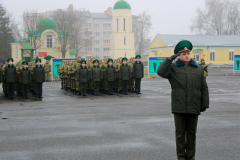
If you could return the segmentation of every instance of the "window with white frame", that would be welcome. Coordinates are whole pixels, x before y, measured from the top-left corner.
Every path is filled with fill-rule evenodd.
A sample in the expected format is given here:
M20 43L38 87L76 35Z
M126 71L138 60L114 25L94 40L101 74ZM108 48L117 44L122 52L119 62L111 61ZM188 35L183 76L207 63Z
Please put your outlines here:
M210 61L215 61L215 51L210 51Z
M91 52L92 50L92 48L88 47L86 48L86 52Z
M103 27L112 27L112 24L110 23L103 23Z
M101 50L98 48L94 48L94 52L99 52Z
M99 24L94 24L94 28L99 28Z
M45 41L46 45L46 48L53 48L54 41L53 43L54 40L53 35L49 34L47 34L46 37L46 43Z
M126 37L125 35L124 37L124 44L125 46L127 42Z
M111 35L111 31L105 31L104 30L103 35L107 36Z
M86 60L90 60L92 57L92 55L86 55Z
M123 29L124 27L123 31L126 31L126 18L124 18L123 21Z
M85 27L91 27L91 23L87 23L86 22Z
M102 43L106 44L110 44L110 40L108 39L102 41L104 42Z
M18 58L18 48L19 47L15 46L15 57Z
M116 31L118 31L118 17L116 20Z
M229 52L229 61L233 61L234 59L234 52L235 51L231 50Z
M99 36L99 32L94 32L94 36Z
M127 57L127 53L125 51L124 56L125 57Z
M110 48L103 48L103 51L106 52L110 51Z
M110 56L104 56L104 60L106 58L110 58Z
M99 40L94 40L94 44L99 44Z
M131 18L129 18L129 30L131 33Z

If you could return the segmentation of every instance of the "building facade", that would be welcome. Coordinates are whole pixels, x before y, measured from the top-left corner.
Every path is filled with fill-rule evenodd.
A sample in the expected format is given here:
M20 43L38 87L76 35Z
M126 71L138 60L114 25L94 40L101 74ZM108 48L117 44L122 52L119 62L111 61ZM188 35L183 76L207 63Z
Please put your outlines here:
M193 45L193 49L191 52L191 58L195 57L198 63L203 57L208 65L209 63L216 64L233 64L234 56L235 55L240 55L240 36L238 35L171 35L157 34L153 40L150 45L149 52L149 57L169 57L174 54L174 49L177 43L182 40L187 40L191 41Z

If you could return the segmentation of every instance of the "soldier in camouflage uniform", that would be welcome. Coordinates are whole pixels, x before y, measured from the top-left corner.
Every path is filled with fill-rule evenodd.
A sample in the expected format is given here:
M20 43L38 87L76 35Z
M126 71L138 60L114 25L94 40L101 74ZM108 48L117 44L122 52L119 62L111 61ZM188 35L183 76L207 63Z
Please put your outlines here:
M62 65L57 68L57 71L59 75L61 82L61 89L63 89L63 76L64 66L64 62L62 62Z
M75 61L76 60L72 61L71 70L70 78L71 77L70 79L71 83L71 92L75 94L76 93L75 89L76 91L76 85L75 81L76 83L75 78L75 72L74 67Z
M204 68L208 65L205 64L205 60L206 59L202 58L200 63L199 64L200 66L201 64L204 69L204 75L206 79L208 75L208 68Z
M51 65L48 61L47 59L45 65L44 63L45 77L46 78L45 81L48 82L49 82L50 78L51 66Z
M68 72L69 61L66 60L65 62L67 63L64 65L64 90L67 91L68 91L69 87L68 89L68 85L69 81L68 83L69 78L67 77L69 77Z
M105 78L105 69L107 66L106 60L102 60L102 62L100 66L102 70L103 74L103 79L101 81L101 92L105 94L107 93L107 82Z
M22 91L20 82L19 78L20 74L20 70L22 69L22 63L23 62L19 61L16 66L17 79L15 87L17 91L17 95L22 96Z
M71 81L72 67L72 62L71 59L67 68L67 85L68 91L72 92L71 91Z
M78 69L81 65L81 58L79 55L78 58L76 62L74 63L74 67L73 67L75 75L75 78L76 90L75 94L77 95L81 95L81 86L79 85L81 85L77 78L77 73Z

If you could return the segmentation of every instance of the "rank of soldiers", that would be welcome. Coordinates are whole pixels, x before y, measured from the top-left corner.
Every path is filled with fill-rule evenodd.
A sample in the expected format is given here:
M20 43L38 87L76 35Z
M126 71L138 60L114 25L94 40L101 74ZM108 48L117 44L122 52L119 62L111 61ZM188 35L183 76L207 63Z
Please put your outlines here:
M14 92L16 91L18 95L25 99L29 98L28 94L29 92L36 96L38 98L42 98L42 86L44 81L45 83L45 73L46 67L41 64L42 60L38 58L33 62L21 61L16 64L16 67L13 63L14 60L12 58L8 58L7 61L0 70L0 84L2 81L2 87L6 97L10 99L14 99ZM48 66L48 62L46 62L45 66Z
M85 61L86 60L81 60L81 56L76 60L69 60L63 61L62 65L58 67L58 71L61 81L61 85L63 90L71 92L78 95L86 96L86 92L87 93L98 96L100 92L104 94L113 95L115 91L115 93L120 93L126 95L131 92L132 93L140 94L140 86L141 80L144 75L144 68L143 64L140 60L141 56L138 55L129 59L125 58L119 58L114 60L110 58L100 60L93 58L89 60Z

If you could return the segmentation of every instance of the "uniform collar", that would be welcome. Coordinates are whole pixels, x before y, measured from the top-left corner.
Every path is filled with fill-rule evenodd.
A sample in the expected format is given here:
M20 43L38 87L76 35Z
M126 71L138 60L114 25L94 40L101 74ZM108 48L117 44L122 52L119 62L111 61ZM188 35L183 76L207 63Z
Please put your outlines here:
M183 62L178 58L178 59L175 63L175 65L178 67L183 66L186 64ZM191 59L189 63L189 65L196 67L198 67L199 66L197 62L192 59Z

